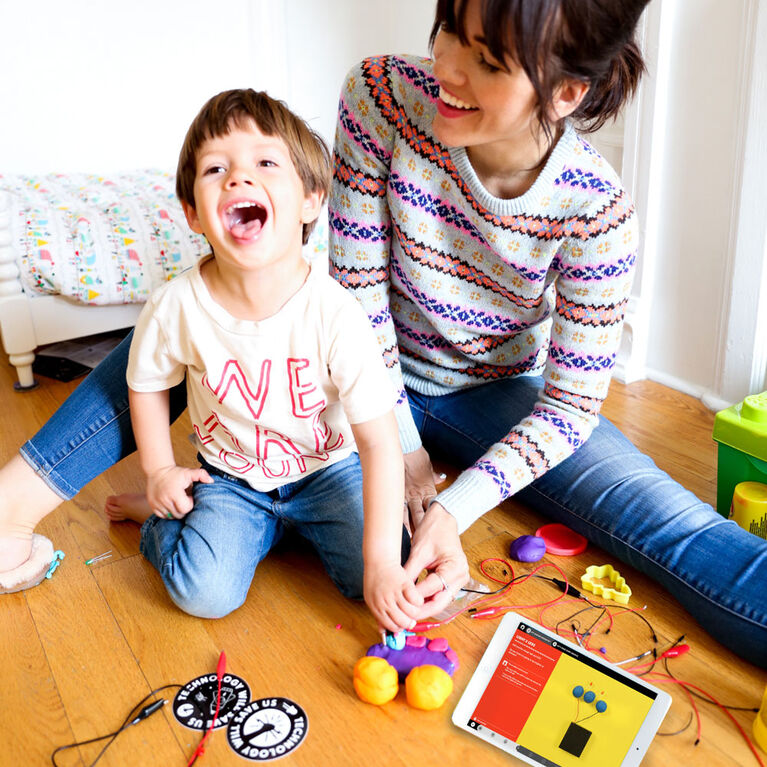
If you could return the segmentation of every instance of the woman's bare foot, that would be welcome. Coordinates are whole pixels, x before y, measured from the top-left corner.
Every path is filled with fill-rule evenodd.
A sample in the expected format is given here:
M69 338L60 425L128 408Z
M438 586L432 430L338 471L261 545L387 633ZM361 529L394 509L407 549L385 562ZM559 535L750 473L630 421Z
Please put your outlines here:
M32 546L32 535L31 532L27 535L22 533L19 537L14 537L6 533L0 536L0 573L8 572L14 570L29 559Z
M125 493L120 495L108 496L105 502L105 513L111 522L116 522L130 520L140 524L147 520L153 513L144 494L135 494Z
M32 550L33 532L38 522L57 507L63 500L42 480L20 455L16 455L0 469L0 573L13 570L28 560Z

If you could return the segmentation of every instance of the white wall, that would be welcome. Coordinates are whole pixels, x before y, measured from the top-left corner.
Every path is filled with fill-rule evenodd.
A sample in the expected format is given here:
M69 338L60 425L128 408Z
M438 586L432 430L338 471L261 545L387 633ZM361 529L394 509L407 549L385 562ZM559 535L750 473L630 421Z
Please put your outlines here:
M737 187L739 126L741 68L740 43L745 33L738 2L723 3L719 0L677 0L671 4L674 13L667 21L673 25L668 96L663 209L647 363L649 367L705 389L711 387L716 379L715 361L723 307L726 269L734 194Z
M636 197L642 229L641 263L626 334L634 349L629 378L644 375L700 397L715 410L764 387L764 371L755 375L752 369L757 362L753 349L730 348L748 335L755 349L766 344L754 335L749 319L767 310L767 287L733 294L734 278L750 274L760 284L765 266L765 237L767 233L767 196L763 183L744 186L744 179L753 174L752 162L764 162L767 152L748 151L762 142L767 123L764 107L755 111L754 104L767 90L752 84L764 65L766 49L754 33L758 22L767 25L767 0L653 0L648 9L646 48L650 70L633 115L629 114L624 174ZM746 202L750 211L761 211L761 222L742 215ZM757 193L759 200L741 199ZM744 222L749 224L748 236L744 236ZM764 168L756 174L763 179Z
M364 55L395 52L425 53L433 10L432 1L387 0L385 14L374 0L227 0L226 4L203 0L134 0L130 3L98 0L0 0L0 27L3 31L0 59L0 173L33 173L57 171L107 172L138 167L174 168L186 128L205 100L218 91L235 87L256 87L285 99L331 141L338 92L345 72ZM407 10L409 24L394 21Z

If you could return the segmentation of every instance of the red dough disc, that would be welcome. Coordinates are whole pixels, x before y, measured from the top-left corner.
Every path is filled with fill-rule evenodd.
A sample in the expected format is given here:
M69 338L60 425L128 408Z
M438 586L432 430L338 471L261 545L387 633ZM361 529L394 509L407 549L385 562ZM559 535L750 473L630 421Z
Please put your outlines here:
M557 523L552 523L540 527L536 532L536 536L540 537L545 541L547 553L564 556L574 556L584 551L587 546L587 540L582 536L564 525Z

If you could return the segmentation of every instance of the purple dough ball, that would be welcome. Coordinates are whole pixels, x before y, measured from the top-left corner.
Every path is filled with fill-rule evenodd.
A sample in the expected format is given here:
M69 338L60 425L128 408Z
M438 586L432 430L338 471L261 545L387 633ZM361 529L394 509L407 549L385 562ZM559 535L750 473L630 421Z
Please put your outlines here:
M515 539L510 546L510 556L517 561L528 562L537 562L542 558L546 551L546 545L543 539L534 535L524 535Z

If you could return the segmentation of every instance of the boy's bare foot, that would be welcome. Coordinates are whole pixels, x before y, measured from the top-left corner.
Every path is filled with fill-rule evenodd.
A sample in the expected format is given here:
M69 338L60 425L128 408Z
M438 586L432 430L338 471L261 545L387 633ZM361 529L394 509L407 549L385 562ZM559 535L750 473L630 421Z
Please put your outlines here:
M116 522L128 520L141 524L149 518L153 513L144 494L135 494L125 493L120 495L108 496L105 502L105 513L111 522Z

